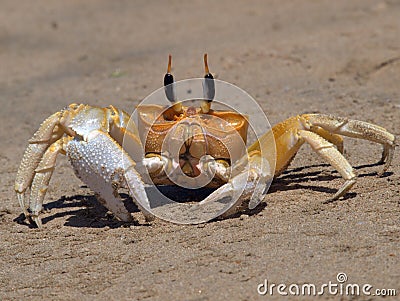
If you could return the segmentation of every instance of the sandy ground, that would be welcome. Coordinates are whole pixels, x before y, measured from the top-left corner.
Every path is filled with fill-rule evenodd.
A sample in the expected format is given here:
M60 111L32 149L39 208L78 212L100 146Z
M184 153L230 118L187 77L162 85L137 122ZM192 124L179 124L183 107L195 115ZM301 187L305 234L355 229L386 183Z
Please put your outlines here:
M176 225L161 221L124 226L114 220L97 202L92 192L75 177L67 159L60 157L45 200L44 231L31 228L23 222L13 189L14 178L28 139L47 116L74 101L103 106L111 104L129 111L142 99L161 85L168 53L174 55L174 72L177 79L202 76L202 54L208 51L211 68L218 78L235 84L246 90L260 103L273 124L293 115L306 112L323 112L369 121L383 126L396 135L400 135L400 1L257 1L236 3L228 1L135 1L17 1L0 1L0 118L0 173L0 300L18 300L28 296L31 300L263 300L271 297L257 295L257 286L265 280L276 284L337 283L336 275L342 271L349 277L346 283L371 284L374 288L395 288L400 295L399 150L395 154L393 165L383 177L377 177L381 147L369 142L345 139L346 156L359 174L358 182L344 200L323 204L344 181L305 145L287 172L275 181L260 207L247 215L195 226ZM318 299L351 299L326 294ZM352 300L373 300L374 296L352 298Z

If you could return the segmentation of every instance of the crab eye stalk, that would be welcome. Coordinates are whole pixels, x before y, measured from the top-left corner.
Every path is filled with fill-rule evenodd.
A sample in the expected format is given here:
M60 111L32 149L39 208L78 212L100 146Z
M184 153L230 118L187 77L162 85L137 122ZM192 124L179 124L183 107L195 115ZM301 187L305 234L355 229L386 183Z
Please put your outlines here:
M171 73L171 67L172 57L173 56L169 55L168 65L167 70L167 72L164 77L164 89L168 100L173 103L176 102L176 93L175 88L173 75Z
M202 112L204 113L208 113L210 109L211 105L211 103L213 100L215 96L215 84L213 75L209 72L209 70L207 58L207 54L208 53L204 54L204 60L205 74L203 82L203 90L204 100L201 106Z
M175 102L177 101L176 94L174 79L173 75L171 73L171 67L172 57L173 56L169 55L168 63L167 72L164 76L164 89L167 99L173 104L172 106L172 110L168 108L164 114L165 116L168 120L173 120L173 116L182 113L182 104L179 102Z
M176 103L177 98L176 97L176 93L174 79L173 75L171 73L171 69L172 57L173 56L169 55L168 63L167 72L164 77L164 88L167 99L172 103L173 103L173 108L175 112L180 113L181 113L182 109L181 103Z

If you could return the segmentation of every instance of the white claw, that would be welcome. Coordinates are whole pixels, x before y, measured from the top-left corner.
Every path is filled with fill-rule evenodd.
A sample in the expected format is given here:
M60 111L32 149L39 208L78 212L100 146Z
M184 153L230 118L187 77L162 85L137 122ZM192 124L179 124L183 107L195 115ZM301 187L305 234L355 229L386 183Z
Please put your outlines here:
M231 198L230 206L226 208L225 212L221 212L222 216L228 216L236 213L241 206L243 202L249 198L253 189L251 187L251 182L248 182L248 172L243 172L232 178L230 181L219 188L211 194L205 199L198 204L203 205L212 202L216 202L223 199L227 197Z
M249 200L248 207L250 209L254 209L260 202L264 192L272 180L270 169L270 166L267 160L258 157L249 161L249 167L230 179L230 181L219 188L211 194L205 199L198 204L203 205L211 202L215 202L227 197L232 199L230 206L224 214L224 216L234 214L240 208L245 201Z
M87 138L87 141L73 140L68 143L67 148L67 153L73 167L78 177L90 187L98 196L98 200L118 217L121 221L131 221L132 217L125 207L118 193L118 188L128 186L131 196L136 204L145 216L146 220L151 220L152 215L149 210L150 206L145 191L143 182L140 176L134 168L135 163L119 145L107 133L100 131L91 131Z

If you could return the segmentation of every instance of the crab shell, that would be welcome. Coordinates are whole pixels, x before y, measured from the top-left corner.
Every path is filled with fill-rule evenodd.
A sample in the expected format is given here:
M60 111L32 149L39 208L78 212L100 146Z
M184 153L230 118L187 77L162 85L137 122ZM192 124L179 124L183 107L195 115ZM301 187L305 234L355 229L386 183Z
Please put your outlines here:
M248 124L248 120L247 116L235 112L210 110L207 114L201 113L201 108L187 107L183 106L182 111L178 114L171 113L172 108L168 108L158 105L143 105L138 107L138 126L140 138L144 144L145 154L151 153L160 154L166 151L181 155L188 154L192 157L198 159L205 155L209 155L216 159L222 159L230 162L234 158L239 158L243 156L246 151L246 147Z

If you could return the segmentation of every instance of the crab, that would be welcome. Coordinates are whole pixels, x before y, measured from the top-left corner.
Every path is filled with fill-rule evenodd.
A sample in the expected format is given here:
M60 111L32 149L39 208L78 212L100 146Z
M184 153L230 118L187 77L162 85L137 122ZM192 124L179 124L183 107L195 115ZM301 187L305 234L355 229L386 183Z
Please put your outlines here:
M215 93L214 79L208 68L207 59L205 54L204 98L199 107L185 106L176 99L170 56L164 82L166 96L171 103L167 108L156 104L139 107L139 117L137 126L132 122L128 113L111 105L103 108L82 104L71 104L47 118L30 139L17 172L15 187L17 198L24 214L37 228L42 228L41 213L46 193L59 153L67 156L76 174L95 194L99 202L111 211L121 221L132 222L133 218L124 205L118 192L121 187L128 188L133 201L144 215L148 222L154 219L145 189L146 184L165 185L175 185L169 175L179 170L178 176L191 185L196 185L204 175L211 179L206 185L215 189L201 204L233 196L241 189L241 194L223 216L229 216L246 207L252 208L261 200L267 183L281 174L289 165L302 145L306 143L328 163L336 169L344 179L344 183L330 199L336 200L345 195L356 182L356 173L343 154L343 136L369 140L384 146L380 163L385 164L378 174L382 176L390 166L395 148L395 136L383 128L371 123L323 114L303 114L292 117L276 125L248 147L246 152L237 151L234 161L231 155L242 145L246 145L248 125L247 117L236 112L211 110L211 106ZM166 155L166 152L177 153L175 157ZM30 194L27 201L25 194Z

